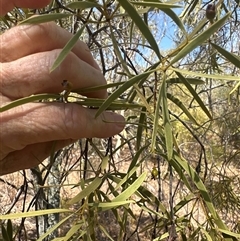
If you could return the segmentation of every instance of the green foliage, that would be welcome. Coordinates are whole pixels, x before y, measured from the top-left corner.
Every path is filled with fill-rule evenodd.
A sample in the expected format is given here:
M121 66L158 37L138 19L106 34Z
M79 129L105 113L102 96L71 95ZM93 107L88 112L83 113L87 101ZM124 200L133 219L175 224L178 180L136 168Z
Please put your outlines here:
M68 223L72 224L63 235L53 240L97 240L97 231L109 240L131 240L131 236L127 238L127 231L130 220L136 223L136 230L132 233L146 233L148 240L188 240L239 240L239 224L234 228L227 226L221 211L229 207L228 200L233 204L231 212L239 210L239 193L235 194L234 188L230 188L235 179L224 178L218 183L211 179L211 165L215 157L222 160L223 148L218 149L213 143L219 141L220 129L214 130L222 124L214 120L216 115L221 119L224 113L220 114L212 102L221 100L226 97L216 95L213 88L220 82L222 88L230 83L232 88L220 89L218 93L227 89L229 94L239 90L239 54L234 54L219 36L221 30L227 31L227 25L240 14L234 2L228 4L223 1L217 10L220 17L211 25L207 25L207 19L197 12L200 5L199 1L183 2L178 6L171 2L118 0L104 2L90 1L53 1L52 5L41 10L39 16L32 17L31 11L27 9L22 10L16 9L2 19L2 27L11 28L15 22L19 24L35 24L54 21L68 29L79 21L81 25L72 30L74 36L64 47L49 71L54 71L62 62L80 38L87 42L97 60L101 65L104 75L108 81L107 85L76 90L68 96L68 100L87 107L98 108L96 117L106 110L124 110L128 125L125 134L121 136L121 144L114 149L108 143L105 154L102 147L106 144L103 140L86 140L86 147L80 158L85 158L85 167L79 162L77 167L62 168L62 179L74 172L79 172L81 176L80 182L71 184L72 188L81 188L78 193L64 202L61 208L50 209L0 215L0 220L43 216L61 212L61 220L55 225L49 228L38 240L46 240L51 233ZM148 16L157 16L157 21L166 15L177 25L175 47L169 50L161 50L157 36L159 25ZM60 99L62 94L40 94L20 99L0 108L0 112L34 101L44 101L49 104ZM125 170L118 170L113 156L117 154L119 150L131 155L131 162ZM86 98L77 95L94 91L107 88L110 94L106 100ZM115 239L110 229L99 217L110 212L116 225L117 239ZM7 227L1 225L3 240L14 240L11 221L7 221ZM230 40L234 30L232 25L226 41L235 45L237 40ZM147 216L147 222L140 227L141 214ZM161 160L167 168L165 175L161 172ZM196 219L195 211L201 211L202 220ZM189 148L181 148L188 142L196 142ZM168 184L169 193L165 193L163 182ZM177 14L172 9L181 7L181 14ZM151 167L151 159L153 155L158 156ZM63 159L71 156L66 152L60 157ZM200 151L195 150L196 143L200 146ZM148 185L153 182L154 191ZM51 173L51 164L47 170ZM165 194L168 201L162 199ZM63 181L59 187L64 188ZM185 157L186 151L190 158ZM135 209L141 210L136 214ZM198 162L195 167L193 161ZM229 106L225 102L223 106Z

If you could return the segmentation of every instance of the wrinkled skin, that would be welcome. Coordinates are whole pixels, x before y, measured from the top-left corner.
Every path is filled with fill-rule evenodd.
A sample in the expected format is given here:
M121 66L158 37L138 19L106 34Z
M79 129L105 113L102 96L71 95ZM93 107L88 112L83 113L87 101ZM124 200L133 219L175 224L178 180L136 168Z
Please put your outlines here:
M64 90L61 84L64 79L71 81L74 89L98 85L107 84L91 54L88 48L83 42L79 41L65 60L57 69L50 73L49 70L61 50L73 35L53 23L45 24L17 26L0 35L0 106L4 106L14 100L34 94L43 93L59 93ZM57 150L71 143L80 138L89 138L93 137L106 138L118 133L124 128L124 118L117 114L110 112L105 112L97 118L94 117L96 112L94 109L88 109L73 103L56 103L29 103L0 113L0 175L2 175L19 170L36 166L47 157L51 154L52 149ZM8 0L2 0L0 8L0 14L2 15L11 10L14 6L36 8L42 7L50 2L49 0L21 0L12 1ZM105 98L108 93L104 90L87 94L88 97Z

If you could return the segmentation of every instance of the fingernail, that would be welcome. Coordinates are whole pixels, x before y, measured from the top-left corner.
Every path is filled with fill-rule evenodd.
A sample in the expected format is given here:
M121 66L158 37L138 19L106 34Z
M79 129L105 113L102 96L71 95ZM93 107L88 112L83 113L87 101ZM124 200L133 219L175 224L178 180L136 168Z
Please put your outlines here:
M114 124L120 129L118 130L122 130L125 126L125 118L121 115L113 112L109 112L109 113L111 116L112 121L110 122L114 122Z

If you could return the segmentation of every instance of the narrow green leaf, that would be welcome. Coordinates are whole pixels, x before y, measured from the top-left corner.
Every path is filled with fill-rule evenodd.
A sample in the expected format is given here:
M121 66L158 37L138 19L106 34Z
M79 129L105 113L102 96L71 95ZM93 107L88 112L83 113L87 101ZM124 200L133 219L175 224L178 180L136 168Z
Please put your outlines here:
M196 120L191 114L181 101L179 99L168 93L167 94L167 98L171 100L174 104L180 108L189 119L190 120L195 124L198 125L198 124Z
M224 16L224 17L217 21L213 24L206 30L198 36L189 42L185 47L181 49L179 53L173 58L169 64L170 67L172 65L182 58L188 54L194 49L198 46L199 46L218 30L225 22L229 17L232 14L230 13L229 13Z
M186 78L186 79L189 83L190 84L196 85L205 84L205 81L202 80L197 78ZM167 83L176 84L176 83L181 84L182 82L179 78L175 77L177 78L170 78L166 80Z
M63 240L62 238L62 241L66 241L70 240L70 239L73 235L77 233L84 224L83 220L82 222L76 224L71 227L65 236Z
M18 213L13 213L4 215L0 215L0 220L8 219L12 219L23 218L39 216L44 215L56 213L61 213L72 212L71 210L65 209L50 209L46 210L43 210L33 211Z
M236 90L237 91L240 86L240 81L239 84L238 82L230 92L229 95L233 94Z
M208 234L210 233L203 228L201 228L201 230L204 234L206 237L207 241L213 241L210 235Z
M81 94L93 92L100 90L106 89L114 87L116 87L125 83L127 81L123 81L121 82L111 83L104 85L99 85L92 87L88 87L74 90L74 92Z
M114 49L115 53L123 68L126 74L130 77L132 76L129 70L125 59L123 59L122 55L118 46L118 43L114 35L111 24L110 26L111 34L110 34Z
M138 162L138 160L143 151L147 149L146 148L150 145L147 145L138 150L134 156L133 160L132 160L127 172L127 173L121 180L117 185L115 188L115 190L116 190L126 182L128 182L126 181L130 179L129 178L134 174L141 163L142 162Z
M53 13L49 14L45 14L41 15L33 16L22 21L17 25L28 24L38 24L42 23L49 22L61 19L66 18L70 16L72 16L72 14L66 13Z
M147 6L156 8L160 9L167 8L182 8L182 6L181 5L177 5L165 3L157 2L148 2L150 1L144 2L136 2L130 1L131 4L136 5L143 6Z
M25 104L30 103L36 101L42 100L53 99L53 100L57 99L61 97L61 95L57 94L36 94L38 95L34 95L27 97L26 97L13 101L10 103L4 106L0 107L0 113L8 110L15 107Z
M101 209L101 211L105 211L109 209L115 208L121 206L127 205L128 204L136 202L133 200L123 200L125 201L120 201L104 202L99 203L97 202L87 204L92 207L102 208Z
M57 68L64 60L69 53L72 49L76 43L78 40L79 42L79 37L80 37L85 27L85 25L81 27L77 32L68 42L61 51L60 53L54 62L50 70L50 72L51 72Z
M116 197L112 200L112 202L116 202L123 201L127 200L131 195L135 193L135 192L141 185L144 181L147 175L147 173L145 172L141 174L129 187Z
M99 230L103 230L102 231L111 241L115 241L116 240L112 239L111 235L107 232L105 228L104 228L100 223L98 227L101 229Z
M220 53L229 61L237 67L240 68L240 57L234 54L227 51L221 47L211 42L211 45Z
M66 7L73 9L84 9L96 7L99 8L103 7L96 2L92 1L78 1L76 2L72 2L66 5Z
M176 71L176 73L181 80L185 85L194 98L205 113L211 120L212 118L212 117L210 113L203 102L202 101L198 94L195 91L185 78L180 73Z
M225 229L221 229L220 227L219 231L223 233L236 238L240 238L240 233L235 233Z
M187 34L187 33L185 29L184 25L181 20L178 16L172 9L162 8L161 10L171 18L175 23L182 31L186 36Z
M84 198L91 194L91 193L97 189L102 182L102 179L98 177L96 177L90 184L74 197L66 203L68 204L66 205L70 205L75 204L79 202Z
M9 219L7 222L7 231L8 235L12 240L13 234L13 228L11 220Z
M188 75L199 77L205 78L210 79L208 78L220 80L237 81L240 81L240 77L236 76L228 75L210 74L206 74L199 72L194 72L182 69L170 67L169 69L176 71L183 74ZM187 79L188 81L188 78L184 78Z
M215 209L213 203L205 186L194 169L191 166L185 159L179 157L178 154L175 153L174 155L174 159L177 160L178 164L182 167L192 180L199 191L201 195L201 196L205 203L208 209L211 214L211 216L214 220L219 229L222 229L222 232L227 232L229 231L227 227L223 222L219 216L217 211ZM232 240L232 238L228 237L225 237L225 240Z
M142 105L137 104L133 103L129 103L124 100L115 100L117 101L113 101L107 108L107 110L123 110L127 109L142 108ZM94 107L96 108L102 106L105 101L104 99L85 98L84 98L77 98L77 101L74 101L72 102L83 106ZM70 101L69 103L71 103ZM79 100L81 101L78 101Z
M147 40L155 52L159 59L161 59L161 55L157 44L156 41L147 25L146 24L139 15L136 10L128 0L118 0L118 1L120 4L125 10L128 13L132 20L139 29L143 35Z
M37 241L41 241L46 240L44 239L59 227L70 218L75 214L72 214L70 215L65 218L64 218L61 220L56 224L49 229L48 228L47 232L42 235L41 236ZM62 238L61 241L63 241Z
M155 112L153 118L153 125L151 141L151 153L154 153L155 152L156 140L157 135L159 127L160 112L161 100L162 96L161 98L162 91L161 93L161 89L160 87L158 92L157 99L157 100Z
M144 127L143 126L145 122L146 118L146 107L143 107L141 111L140 117L139 118L139 122L138 122L139 124L137 128L137 134L136 145L136 149L139 150L141 146Z
M156 70L150 70L152 71L145 72L139 75L135 76L130 79L125 83L121 86L105 100L104 101L102 105L99 108L95 116L95 118L97 117L110 106L113 101L115 100L123 93L129 88L130 88L136 83L140 81L141 81L141 79L146 77L150 75L151 73L155 71Z
M6 229L3 225L2 223L1 228L2 236L4 241L12 241L8 234L7 230Z
M162 85L161 87L162 107L163 122L165 135L166 144L167 154L168 160L171 160L173 152L173 137L169 114L167 102L166 85L166 75L164 74Z

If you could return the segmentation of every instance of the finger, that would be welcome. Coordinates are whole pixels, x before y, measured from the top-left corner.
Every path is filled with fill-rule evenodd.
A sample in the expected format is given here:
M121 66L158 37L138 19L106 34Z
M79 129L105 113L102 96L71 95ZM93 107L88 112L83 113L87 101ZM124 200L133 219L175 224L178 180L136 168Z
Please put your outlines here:
M5 14L9 11L10 11L15 7L35 8L41 8L45 6L50 3L50 0L44 0L38 1L40 0L1 0L0 12L0 16L6 15Z
M0 35L1 51L0 62L7 62L12 61L25 56L35 53L48 51L56 49L60 49L64 47L68 41L72 38L73 35L64 29L58 26L54 23L50 22L51 23L47 23L36 25L23 25L17 26L6 32L2 35ZM73 53L81 59L96 68L99 69L99 68L92 56L86 44L81 41L78 41L72 50Z
M101 72L77 57L74 53L70 52L69 54L59 67L50 73L49 70L61 50L52 50L54 51L43 52L27 56L11 62L1 64L0 72L1 78L0 82L1 86L1 90L4 95L12 99L20 98L39 93L59 93L63 91L62 81L66 79L71 82L73 90L80 89L80 88L89 87L106 84L106 81ZM106 98L107 90L101 90L97 92L86 93L86 96L98 98Z
M56 140L77 139L84 138L91 138L95 137L102 138L106 138L114 135L120 132L124 127L124 118L116 113L110 112L105 112L95 119L96 110L92 109L87 109L79 105L71 103L33 103L29 104L23 105L21 107L12 109L8 111L4 114L0 114L0 118L2 122L1 126L5 131L1 133L1 142L5 146L1 145L1 159L5 158L4 153L9 153L15 150L20 150L31 144L51 141Z
M45 159L52 154L52 152L56 151L76 141L72 140L64 140L62 141L55 141L44 143L39 143L30 145L21 150L10 153L7 157L2 160L0 160L0 176L3 175L11 173L16 171L34 167L36 166Z

